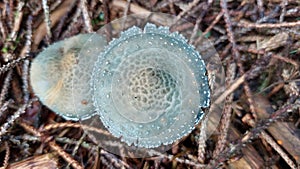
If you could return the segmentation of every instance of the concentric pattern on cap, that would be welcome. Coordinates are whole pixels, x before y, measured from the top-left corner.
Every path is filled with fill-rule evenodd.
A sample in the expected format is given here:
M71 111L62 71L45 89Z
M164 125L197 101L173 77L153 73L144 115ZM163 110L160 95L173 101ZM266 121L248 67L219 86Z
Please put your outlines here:
M143 147L150 148L170 144L186 135L194 129L194 125L201 119L204 113L201 108L205 108L209 106L210 98L210 93L205 65L199 54L187 41L183 36L176 32L171 33L168 27L157 27L148 23L143 30L137 27L133 27L121 33L120 38L113 40L99 57L95 65L92 76L93 80L91 84L94 90L93 101L97 111L100 115L101 120L112 134L128 144L133 144L139 147Z
M30 72L30 81L34 92L45 105L68 120L78 120L81 118L85 118L89 116L95 111L92 102L92 96L89 82L92 69L88 62L95 62L96 58L91 55L85 55L79 58L79 54L89 50L97 51L95 57L103 49L106 43L106 40L100 36L95 34L81 34L55 43L51 45L39 54L32 62ZM93 45L98 46L98 50L94 47L89 47L89 49L82 49L82 46L86 43L88 39L94 41Z

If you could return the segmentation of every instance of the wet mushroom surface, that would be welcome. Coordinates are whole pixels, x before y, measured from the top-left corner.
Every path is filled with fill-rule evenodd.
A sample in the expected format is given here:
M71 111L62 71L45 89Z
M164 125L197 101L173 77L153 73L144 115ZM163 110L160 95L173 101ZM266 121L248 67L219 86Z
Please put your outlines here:
M93 34L80 34L52 44L41 52L32 62L30 70L30 82L34 92L38 96L42 103L66 119L71 120L77 120L90 117L94 112L94 108L91 100L92 96L89 86L90 77L93 66L89 66L88 62L94 62L96 59L96 53L100 52L104 47L106 42L101 36ZM82 49L87 40L93 41L94 46L90 46Z
M202 109L209 107L210 101L210 91L205 64L200 55L193 46L188 44L186 39L180 34L176 32L170 32L168 27L159 27L148 22L143 29L134 26L121 33L120 37L111 41L102 54L99 56L94 68L92 77L93 97L94 105L104 126L115 136L120 138L129 145L134 145L138 147L142 147L151 148L170 144L188 134L193 130L196 123L203 117L204 113Z

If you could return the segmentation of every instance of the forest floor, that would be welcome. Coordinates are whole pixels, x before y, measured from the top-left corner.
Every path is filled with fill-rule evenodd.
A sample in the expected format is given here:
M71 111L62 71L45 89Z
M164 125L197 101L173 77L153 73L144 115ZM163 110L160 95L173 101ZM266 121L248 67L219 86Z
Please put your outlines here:
M7 0L0 3L0 168L139 168L274 168L299 168L300 164L300 77L299 73L300 55L300 0L295 0L220 0L216 1L212 0L148 0L87 0L83 2L72 0L57 1L53 0L40 0L20 1ZM215 132L203 141L200 135L201 122L191 134L172 147L169 151L161 153L153 153L154 157L142 158L133 158L116 155L103 149L85 134L80 123L73 121L67 121L45 106L39 101L32 90L29 78L30 63L43 49L55 42L78 34L96 31L104 25L118 18L128 15L151 12L160 12L174 15L178 20L184 19L194 24L195 30L200 30L205 37L212 43L217 52L225 72L226 85L220 87L221 96L216 100L226 104L220 112L221 119Z

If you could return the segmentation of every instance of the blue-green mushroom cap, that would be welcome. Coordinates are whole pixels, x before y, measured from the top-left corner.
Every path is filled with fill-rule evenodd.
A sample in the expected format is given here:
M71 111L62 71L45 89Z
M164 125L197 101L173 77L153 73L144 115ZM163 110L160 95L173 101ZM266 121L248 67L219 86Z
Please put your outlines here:
M45 49L32 61L30 71L30 80L34 93L38 96L42 103L58 114L68 120L77 120L90 117L94 113L94 109L92 101L92 95L89 83L90 83L91 73L93 65L97 58L97 56L103 49L106 44L106 40L101 36L94 34L80 34L55 43ZM88 39L93 41L92 45L82 49L82 48Z
M210 91L205 64L200 55L187 41L182 35L177 32L170 32L168 27L157 27L153 24L148 23L143 29L134 26L121 33L120 38L112 40L98 58L93 71L91 85L93 89L93 97L94 105L104 125L114 136L118 137L129 145L134 145L140 147L152 148L162 145L168 145L190 133L194 128L195 124L203 117L204 113L202 109L209 107L210 101Z

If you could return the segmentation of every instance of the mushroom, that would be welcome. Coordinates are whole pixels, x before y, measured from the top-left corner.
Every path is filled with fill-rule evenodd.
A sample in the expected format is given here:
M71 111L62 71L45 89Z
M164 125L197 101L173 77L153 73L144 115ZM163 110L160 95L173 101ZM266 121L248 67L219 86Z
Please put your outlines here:
M91 100L92 96L91 91L89 86L93 64L96 61L98 53L101 52L106 44L106 40L101 36L94 34L79 34L79 35L57 42L51 45L39 54L32 62L30 70L30 82L34 92L38 96L42 103L63 117L68 120L76 120L88 118L94 113L94 108ZM89 47L82 48L87 41L93 41Z
M153 24L147 23L143 29L134 26L121 33L120 37L111 41L104 51L100 54L92 72L93 102L103 124L113 135L129 145L134 145L138 147L152 148L162 145L168 145L190 133L194 128L195 124L204 116L203 108L208 108L210 103L210 91L205 64L200 55L187 41L182 35L177 32L171 33L168 27L157 27Z

